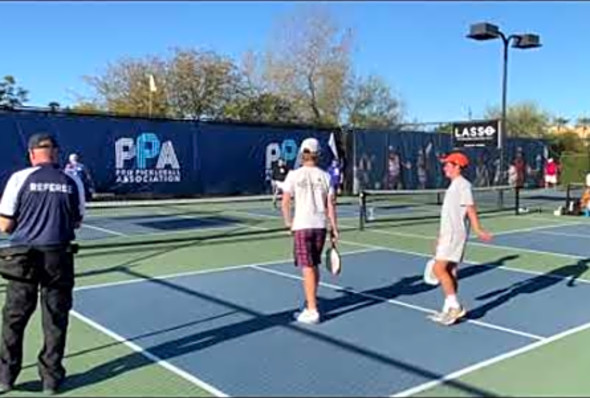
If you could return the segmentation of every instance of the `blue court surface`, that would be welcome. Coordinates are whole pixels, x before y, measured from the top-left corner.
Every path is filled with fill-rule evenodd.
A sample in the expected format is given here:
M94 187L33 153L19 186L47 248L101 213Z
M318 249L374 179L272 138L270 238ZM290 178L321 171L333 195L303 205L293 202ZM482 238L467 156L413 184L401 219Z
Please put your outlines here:
M160 233L168 233L186 230L200 230L224 228L235 226L244 221L241 219L227 216L215 215L186 215L182 216L174 215L141 215L143 216L110 217L98 217L86 219L82 227L77 233L78 240L86 240L99 239L116 236L136 235Z
M590 224L586 223L574 224L563 226L550 226L527 231L518 231L500 234L494 238L493 244L528 250L534 250L551 253L590 258Z
M152 355L214 388L210 392L239 396L254 395L277 396L381 396L399 393L467 367L539 341L576 326L589 322L590 283L575 279L588 268L572 259L572 264L544 275L506 269L518 256L506 256L484 265L465 265L461 267L460 297L470 312L466 321L450 329L433 323L425 316L441 307L442 295L439 288L423 284L421 275L427 257L386 250L369 250L343 255L343 273L336 278L324 272L319 293L323 322L318 325L300 325L291 317L303 299L299 270L290 262L238 266L228 269L154 279L135 273L137 281L76 289L75 311ZM146 361L128 361L120 358L104 365L104 377L109 378L145 365ZM489 395L459 381L448 381L456 388L480 395Z

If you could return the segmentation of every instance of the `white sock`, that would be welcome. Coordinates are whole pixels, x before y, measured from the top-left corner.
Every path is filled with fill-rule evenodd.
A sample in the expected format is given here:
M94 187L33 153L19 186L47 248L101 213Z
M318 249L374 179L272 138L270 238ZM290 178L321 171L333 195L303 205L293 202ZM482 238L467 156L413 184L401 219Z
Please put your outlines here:
M446 312L451 309L458 309L460 308L460 304L458 300L456 295L450 295L446 297L443 309L443 312Z
M316 308L316 310L312 310L308 308L307 307L304 311L310 314L314 314L312 315L318 314L319 316L319 312Z
M450 308L450 307L449 303L447 299L445 299L444 302L443 307L441 312L444 313L448 312Z

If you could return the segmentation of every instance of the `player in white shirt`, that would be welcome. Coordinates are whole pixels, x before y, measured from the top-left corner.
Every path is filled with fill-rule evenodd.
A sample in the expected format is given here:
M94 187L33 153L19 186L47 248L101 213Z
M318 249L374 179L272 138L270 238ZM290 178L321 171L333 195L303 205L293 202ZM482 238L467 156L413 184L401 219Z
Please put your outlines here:
M466 315L466 310L459 302L457 296L458 281L457 274L457 266L462 261L468 237L470 225L481 240L490 241L493 236L481 228L472 194L471 183L462 176L462 170L468 166L469 161L465 153L455 152L450 154L443 159L445 176L452 181L446 192L441 213L440 229L436 247L434 272L441 285L445 298L442 312L431 316L431 319L445 325L451 325Z
M300 322L311 324L320 322L320 315L317 304L317 289L319 281L319 271L318 266L321 262L322 253L327 233L327 220L330 224L332 239L338 240L338 231L336 215L335 192L331 186L329 174L317 167L319 152L319 143L314 137L303 140L300 150L302 158L302 167L289 172L283 185L282 211L285 225L294 236L294 255L295 265L301 267L303 276L303 285L306 302L305 308L300 312L296 313L296 319ZM294 216L291 220L291 200L293 196L295 203Z

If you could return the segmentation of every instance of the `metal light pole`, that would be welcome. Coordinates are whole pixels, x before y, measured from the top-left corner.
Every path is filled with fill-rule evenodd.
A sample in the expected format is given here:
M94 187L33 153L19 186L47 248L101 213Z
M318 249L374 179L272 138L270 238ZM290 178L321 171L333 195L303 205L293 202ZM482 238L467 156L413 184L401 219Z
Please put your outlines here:
M508 47L510 40L513 36L512 35L507 38L501 31L498 31L503 42L503 65L502 88L501 120L501 126L499 138L499 144L500 148L499 155L499 167L500 175L499 184L502 185L504 178L504 142L508 135L506 120L507 87L507 76L508 54Z
M505 139L508 135L506 120L507 86L508 45L513 41L512 48L525 49L536 48L541 47L539 35L533 34L512 34L507 36L500 30L498 26L488 23L478 23L470 26L470 33L466 36L471 39L480 41L501 38L503 43L503 65L502 88L501 121L500 133L498 138L499 156L500 185L503 181L504 171L504 143Z

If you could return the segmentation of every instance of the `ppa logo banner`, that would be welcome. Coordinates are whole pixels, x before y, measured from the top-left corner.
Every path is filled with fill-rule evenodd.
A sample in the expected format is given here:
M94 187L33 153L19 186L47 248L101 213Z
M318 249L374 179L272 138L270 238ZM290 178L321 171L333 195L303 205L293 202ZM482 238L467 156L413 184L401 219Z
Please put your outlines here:
M115 143L116 169L116 182L124 184L157 183L177 183L181 181L181 168L172 141L167 141L161 142L157 135L153 133L142 133L135 139L128 137L118 138Z
M281 142L274 142L270 143L266 146L265 167L267 174L272 169L272 164L282 158L284 160L295 168L297 167L298 153L299 148L297 142L293 139L286 139ZM295 161L294 166L291 162Z
M300 145L305 138L301 139L299 145L295 139L290 138L284 140L281 142L271 142L266 146L265 157L265 167L266 175L270 175L273 164L280 159L282 159L293 169L297 169L301 164L301 158L299 155L300 149Z
M467 122L453 123L452 128L452 133L453 147L456 148L479 147L498 147L501 143L499 135L500 135L500 124L499 120L485 120L483 121L471 121Z

